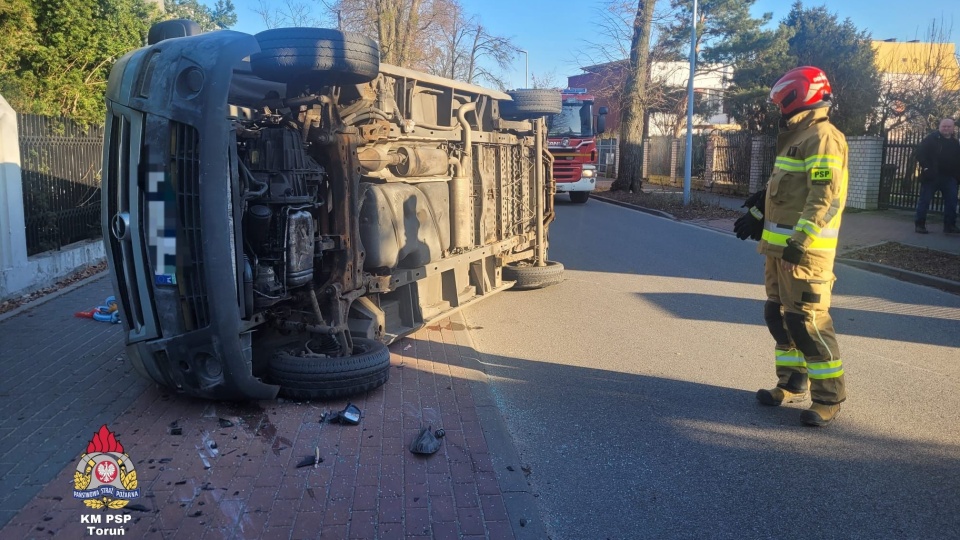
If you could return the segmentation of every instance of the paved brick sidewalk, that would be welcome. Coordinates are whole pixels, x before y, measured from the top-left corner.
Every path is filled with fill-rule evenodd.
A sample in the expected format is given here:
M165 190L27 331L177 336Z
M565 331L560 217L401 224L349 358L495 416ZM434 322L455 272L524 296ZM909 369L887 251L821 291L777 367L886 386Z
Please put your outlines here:
M364 413L359 427L318 422L324 412L342 410L347 401L320 403L267 402L240 404L208 402L172 395L156 387L139 388L137 400L121 414L72 418L62 425L85 433L58 450L55 466L60 472L0 530L1 538L47 538L55 534L74 539L89 536L80 515L95 513L72 497L72 476L76 461L102 420L113 431L135 464L142 496L123 512L134 517L125 527L127 535L149 538L365 538L544 538L543 529L521 467L492 400L461 319L457 316L425 329L391 346L391 380L382 388L352 400ZM423 425L446 431L440 452L425 458L409 453L408 446ZM323 462L317 467L296 468L302 459L313 454L318 446ZM102 336L103 346L115 355L120 335ZM86 373L94 370L83 357L69 369ZM183 428L182 436L168 433L172 422ZM73 404L83 410L83 396L76 397ZM7 328L0 326L4 339L10 339ZM77 293L97 297L97 291Z

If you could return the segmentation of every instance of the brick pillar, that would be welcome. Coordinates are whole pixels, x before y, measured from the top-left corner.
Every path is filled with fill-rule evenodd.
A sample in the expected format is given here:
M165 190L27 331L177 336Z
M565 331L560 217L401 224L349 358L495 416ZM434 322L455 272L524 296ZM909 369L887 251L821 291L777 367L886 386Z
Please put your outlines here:
M881 178L883 147L883 139L879 137L847 137L849 152L848 156L849 178L847 192L847 207L865 210L876 210L878 206Z
M713 178L714 156L717 144L717 136L714 134L710 134L707 139L705 149L705 166L703 178L705 187L711 187L713 182Z

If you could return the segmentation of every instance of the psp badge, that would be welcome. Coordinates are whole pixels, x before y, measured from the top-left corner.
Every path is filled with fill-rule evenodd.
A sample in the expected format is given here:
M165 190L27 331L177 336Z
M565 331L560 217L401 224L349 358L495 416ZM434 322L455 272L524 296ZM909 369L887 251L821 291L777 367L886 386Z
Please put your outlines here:
M136 472L133 463L128 455L124 453L122 445L104 424L89 443L77 466L74 477L74 497L82 500L86 506L95 509L120 509L126 506L131 500L140 496Z

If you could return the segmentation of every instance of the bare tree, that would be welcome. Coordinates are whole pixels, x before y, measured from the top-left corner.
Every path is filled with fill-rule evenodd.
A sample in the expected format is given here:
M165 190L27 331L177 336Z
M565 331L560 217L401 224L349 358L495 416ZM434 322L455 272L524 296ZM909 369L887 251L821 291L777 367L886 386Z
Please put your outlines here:
M647 86L650 70L650 36L656 0L638 0L634 21L630 52L630 62L625 84L623 106L621 112L620 135L620 167L618 167L618 177L611 189L628 189L635 192L640 190L642 183L643 141L647 100Z
M449 16L449 7L451 0L337 0L328 9L341 15L343 29L362 33L376 38L379 44L382 61L404 67L420 68L429 48L422 45L436 39L440 20Z
M960 67L951 36L951 28L935 21L929 27L924 42L898 43L886 46L895 49L896 54L878 54L882 78L879 104L871 118L871 132L883 132L901 128L924 129L936 128L941 118L956 116L960 111Z
M320 27L326 24L324 17L316 15L313 10L313 3L294 0L285 0L280 4L259 0L258 6L251 9L261 18L267 28L290 27Z
M531 87L537 89L561 89L563 88L558 81L558 76L555 69L540 74L536 73L531 73L531 78L532 80Z

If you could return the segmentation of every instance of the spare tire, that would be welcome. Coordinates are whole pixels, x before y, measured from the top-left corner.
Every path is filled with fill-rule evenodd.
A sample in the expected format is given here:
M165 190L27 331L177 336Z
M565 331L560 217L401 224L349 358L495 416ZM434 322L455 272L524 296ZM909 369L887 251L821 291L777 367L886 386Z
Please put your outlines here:
M255 34L261 50L250 57L253 73L266 80L297 85L325 86L359 84L371 81L379 74L379 47L375 41L360 34L320 28L277 28Z
M548 115L557 114L562 111L562 100L559 91L548 89L519 89L506 92L514 101L499 101L500 117L509 120L523 120L537 118Z
M508 264L503 267L502 276L504 281L516 281L511 290L530 290L543 288L563 281L564 264L554 261L547 261L545 266L535 266L529 263L523 262Z
M270 381L280 386L280 395L288 398L306 400L331 400L358 394L377 388L389 380L390 353L386 345L378 341L361 338L353 338L354 348L352 356L336 357L297 356L294 350L281 349L274 353L269 363L268 372Z

